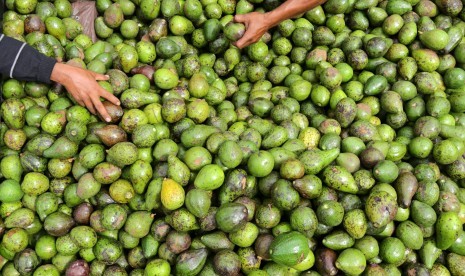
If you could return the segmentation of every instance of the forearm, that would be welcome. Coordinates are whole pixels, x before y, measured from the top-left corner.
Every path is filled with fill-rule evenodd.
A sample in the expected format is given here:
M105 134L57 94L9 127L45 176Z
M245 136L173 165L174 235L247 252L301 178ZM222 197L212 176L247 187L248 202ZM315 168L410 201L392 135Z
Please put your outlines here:
M0 33L0 74L10 78L27 81L36 81L50 83L50 79L51 73L56 62L53 58L48 57L42 54L32 47L25 43L4 35Z
M270 22L270 28L276 26L281 22L287 19L291 18L307 11L313 8L323 4L327 1L325 0L287 0L287 1L279 6L279 7L268 13Z

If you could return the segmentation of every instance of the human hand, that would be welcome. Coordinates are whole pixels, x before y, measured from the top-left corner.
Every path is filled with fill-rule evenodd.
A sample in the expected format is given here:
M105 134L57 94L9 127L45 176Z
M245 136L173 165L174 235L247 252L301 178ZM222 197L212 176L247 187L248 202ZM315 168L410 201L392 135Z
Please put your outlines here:
M235 15L234 20L236 22L245 24L246 31L240 40L235 43L235 46L241 49L247 46L260 40L263 35L267 32L270 27L272 27L269 19L267 14L256 12L250 12L252 13Z
M109 79L109 77L104 75L93 72L88 70L62 63L56 63L51 75L51 80L62 84L79 105L87 107L91 113L95 115L97 111L108 123L111 119L111 118L101 101L100 97L104 98L116 105L120 104L119 99L99 85L97 81L104 81Z

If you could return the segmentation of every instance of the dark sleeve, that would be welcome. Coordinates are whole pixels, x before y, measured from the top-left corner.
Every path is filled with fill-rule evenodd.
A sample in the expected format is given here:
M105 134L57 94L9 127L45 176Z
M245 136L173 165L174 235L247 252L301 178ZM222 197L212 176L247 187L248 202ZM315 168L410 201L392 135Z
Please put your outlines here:
M25 81L37 81L46 83L50 83L50 77L54 66L56 62L53 58L48 57L42 54L28 44L4 35L5 34L0 34L0 74L7 77Z

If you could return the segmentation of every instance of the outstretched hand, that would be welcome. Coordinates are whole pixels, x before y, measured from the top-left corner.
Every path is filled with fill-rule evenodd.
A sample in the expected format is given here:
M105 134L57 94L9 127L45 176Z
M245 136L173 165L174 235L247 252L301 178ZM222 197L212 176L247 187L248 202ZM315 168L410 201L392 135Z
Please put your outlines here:
M245 24L246 31L242 38L238 40L235 44L235 46L241 49L247 46L260 40L261 38L268 30L271 27L270 22L267 18L267 14L256 12L250 12L252 13L235 15L234 20L236 22Z
M97 81L104 81L109 79L108 76L100 74L84 69L70 65L61 63L56 63L51 76L51 80L62 84L79 105L87 107L91 113L95 115L97 111L107 122L111 120L110 116L100 100L100 97L104 98L116 105L120 104L119 99L99 85Z

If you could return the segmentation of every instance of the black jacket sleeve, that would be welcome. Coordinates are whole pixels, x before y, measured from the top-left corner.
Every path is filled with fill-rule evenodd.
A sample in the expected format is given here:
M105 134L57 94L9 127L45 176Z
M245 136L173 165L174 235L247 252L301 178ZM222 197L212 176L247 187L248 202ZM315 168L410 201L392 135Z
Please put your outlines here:
M36 81L46 83L50 83L50 77L56 61L52 58L45 56L32 47L25 43L4 35L0 33L0 74L7 77L25 81Z

